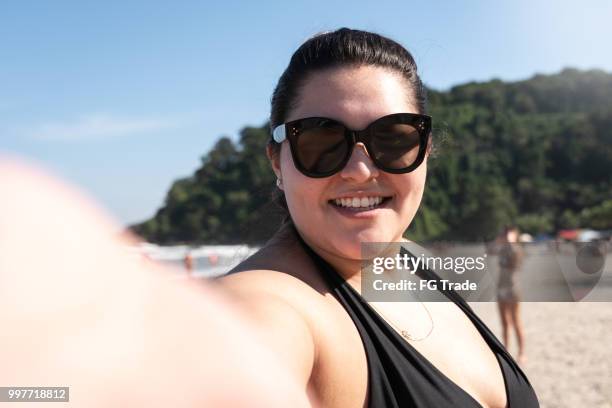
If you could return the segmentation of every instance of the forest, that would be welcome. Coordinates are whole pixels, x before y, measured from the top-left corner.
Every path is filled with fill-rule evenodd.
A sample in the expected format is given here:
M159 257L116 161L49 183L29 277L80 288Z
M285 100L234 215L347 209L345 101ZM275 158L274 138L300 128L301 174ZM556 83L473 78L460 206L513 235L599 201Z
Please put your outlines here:
M552 75L537 75L527 80L512 82L497 80L462 84L443 92L428 89L428 114L432 115L434 148L428 163L428 178L423 201L417 215L405 234L410 239L425 242L449 240L471 242L492 239L505 224L513 223L532 235L554 234L561 229L579 228L612 229L612 74L597 70L583 71L569 68ZM191 176L175 180L153 218L129 227L148 241L163 244L183 243L200 244L263 244L276 230L284 216L283 210L274 203L275 178L265 154L265 147L270 137L268 123L258 126L246 126L241 130L238 140L227 137L219 138L213 148L201 157L201 165Z

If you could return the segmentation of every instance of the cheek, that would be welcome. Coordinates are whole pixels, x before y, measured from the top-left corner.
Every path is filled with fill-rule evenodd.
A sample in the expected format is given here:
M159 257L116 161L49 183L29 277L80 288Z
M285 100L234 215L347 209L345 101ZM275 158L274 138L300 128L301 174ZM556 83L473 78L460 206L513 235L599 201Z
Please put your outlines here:
M282 145L280 155L280 165L281 175L283 182L283 190L288 200L290 200L289 196L293 195L295 191L295 187L299 185L301 180L300 179L303 175L295 168L291 154L290 149L286 143Z
M402 212L406 212L410 217L414 216L420 205L424 191L427 171L425 163L412 173L402 176L402 180L398 180L397 187L399 194L402 198L401 209L402 207Z
M296 169L293 163L290 150L288 146L283 145L281 152L281 172L283 180L283 189L287 203L293 218L298 218L306 211L312 211L316 209L320 202L323 189L321 180L310 178L305 176Z

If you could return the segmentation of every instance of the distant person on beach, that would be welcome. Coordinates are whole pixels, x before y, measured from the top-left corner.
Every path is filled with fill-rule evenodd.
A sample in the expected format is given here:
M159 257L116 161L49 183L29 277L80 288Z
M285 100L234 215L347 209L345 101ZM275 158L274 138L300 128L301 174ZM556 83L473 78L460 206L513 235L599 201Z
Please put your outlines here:
M254 324L266 333L264 340L291 369L290 374L309 397L327 408L396 407L494 407L529 408L538 406L537 398L524 373L496 337L457 293L451 290L444 291L447 302L368 302L361 294L362 242L400 243L419 208L424 191L428 161L432 144L432 120L426 113L425 92L412 55L399 43L374 33L344 28L312 36L294 52L272 95L270 123L271 137L266 151L276 178L278 202L286 212L285 222L267 244L220 281L252 317ZM419 268L418 277L436 279L435 272Z
M515 332L518 345L518 355L517 360L522 364L526 361L524 332L520 312L520 299L519 286L517 281L517 277L523 261L524 252L519 241L519 231L517 227L513 226L507 226L499 238L499 247L498 251L499 267L499 275L497 287L497 297L500 316L502 327L502 333L504 345L508 348L511 331Z
M188 250L184 258L184 264L187 275L191 277L193 274L193 265L194 261L192 256L191 251Z
M208 262L210 266L215 266L217 265L219 260L219 256L217 254L213 253L208 255Z

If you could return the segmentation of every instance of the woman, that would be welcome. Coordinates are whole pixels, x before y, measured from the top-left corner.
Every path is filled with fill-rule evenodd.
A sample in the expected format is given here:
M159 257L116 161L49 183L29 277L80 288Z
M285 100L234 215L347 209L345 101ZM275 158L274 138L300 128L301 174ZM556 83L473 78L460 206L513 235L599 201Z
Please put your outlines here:
M519 231L517 227L511 226L507 226L504 230L500 238L500 247L498 256L500 273L498 278L497 295L500 317L502 325L502 334L504 346L508 349L510 332L515 330L518 346L518 354L517 359L520 364L524 364L526 360L524 342L524 333L519 309L520 301L519 291L516 277L522 263L524 254L519 242Z
M267 340L311 397L325 407L430 407L461 406L472 407L537 406L537 399L523 373L481 322L460 301L424 304L411 302L368 305L360 295L360 242L400 242L419 207L425 184L430 127L429 117L425 116L425 95L413 58L400 44L376 34L345 28L315 36L304 43L294 54L272 96L271 126L274 133L267 152L290 216L271 241L222 280L240 299L267 334Z

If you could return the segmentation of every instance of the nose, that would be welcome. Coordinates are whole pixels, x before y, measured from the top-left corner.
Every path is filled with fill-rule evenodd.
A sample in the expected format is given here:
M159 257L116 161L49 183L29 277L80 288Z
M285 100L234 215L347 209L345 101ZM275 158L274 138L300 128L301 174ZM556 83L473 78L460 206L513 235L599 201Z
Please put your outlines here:
M379 170L372 161L364 144L359 142L354 145L354 147L348 162L340 173L342 178L358 183L362 183L371 180L379 175Z

